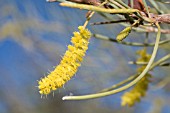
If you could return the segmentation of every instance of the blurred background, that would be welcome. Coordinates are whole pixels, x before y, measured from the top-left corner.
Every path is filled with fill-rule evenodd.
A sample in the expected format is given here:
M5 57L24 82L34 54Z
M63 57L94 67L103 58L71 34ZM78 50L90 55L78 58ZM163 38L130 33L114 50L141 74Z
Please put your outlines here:
M76 31L78 26L83 25L85 18L86 11L75 9L61 7L58 3L48 3L44 0L26 0L22 1L16 0L0 0L0 78L0 113L95 113L93 112L102 113L124 113L122 112L131 113L170 113L170 84L168 83L163 87L157 87L159 82L165 79L169 79L169 67L157 68L151 72L154 76L146 97L143 98L140 103L137 104L133 107L121 107L121 96L124 92L110 96L96 99L79 101L62 101L62 97L66 95L80 95L94 93L99 91L127 78L135 73L136 67L135 65L129 65L127 61L135 61L136 57L135 51L141 49L141 47L136 47L121 45L114 43L93 38L90 41L90 45L81 67L78 72L63 88L59 89L52 94L48 95L47 98L41 98L41 95L38 93L37 82L40 78L45 76L50 71L60 62L61 58L66 50L73 32ZM109 36L114 37L118 34L123 27L117 24L113 25L91 26L87 27L94 33L98 33ZM141 38L145 36L145 34L132 32L127 40L128 41L135 41L142 42ZM158 59L169 53L169 44L161 46L157 58ZM103 18L96 14L90 22L107 21ZM150 34L150 41L155 40L155 34ZM153 48L148 48L150 53Z

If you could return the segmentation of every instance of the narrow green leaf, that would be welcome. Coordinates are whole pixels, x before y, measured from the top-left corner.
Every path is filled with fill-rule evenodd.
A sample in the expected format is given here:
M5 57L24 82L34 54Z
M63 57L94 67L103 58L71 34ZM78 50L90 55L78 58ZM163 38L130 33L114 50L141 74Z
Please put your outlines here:
M121 41L127 37L131 31L132 27L127 27L119 33L116 38L117 41Z

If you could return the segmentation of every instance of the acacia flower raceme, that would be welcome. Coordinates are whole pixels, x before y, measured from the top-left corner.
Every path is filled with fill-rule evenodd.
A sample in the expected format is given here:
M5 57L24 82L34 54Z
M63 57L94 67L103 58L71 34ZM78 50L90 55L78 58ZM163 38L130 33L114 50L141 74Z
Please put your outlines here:
M122 106L128 105L129 106L133 106L135 103L140 101L142 97L144 97L145 96L148 89L149 83L150 83L150 79L152 76L151 74L147 73L130 91L125 93L122 97ZM140 55L140 59L139 57L137 61L140 62L148 62L150 59L151 55L149 54L147 54L146 48L143 49L137 52L138 55ZM140 73L144 70L146 66L142 66L138 68L137 71L139 73Z
M42 94L46 95L50 93L50 92L55 90L58 88L62 87L66 82L70 80L73 75L77 72L78 68L81 64L80 63L82 62L83 58L85 55L86 51L88 48L89 40L91 36L91 35L90 31L86 29L82 26L78 26L79 32L75 32L73 33L74 35L71 40L72 44L73 45L68 45L68 49L65 53L59 65L47 76L43 78L39 81L38 80L39 87L38 85L39 91L39 93Z

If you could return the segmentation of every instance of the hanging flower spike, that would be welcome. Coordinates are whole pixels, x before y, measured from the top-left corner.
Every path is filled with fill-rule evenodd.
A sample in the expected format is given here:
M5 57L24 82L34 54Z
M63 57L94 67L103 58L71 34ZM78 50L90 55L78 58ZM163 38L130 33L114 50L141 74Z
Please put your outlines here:
M71 43L72 41L72 45L68 45L68 49L65 53L60 63L48 76L43 78L38 82L39 86L38 85L39 91L39 93L42 94L46 95L50 93L52 91L56 90L57 88L61 88L66 82L70 80L73 75L77 72L79 66L82 61L84 56L85 56L86 51L88 48L89 38L90 40L91 35L90 31L86 29L82 26L78 26L79 32L75 32L73 33L74 35L72 38Z
M150 79L152 76L151 74L147 73L132 89L128 92L127 92L121 97L122 101L122 106L128 105L129 106L134 106L137 101L138 103L141 99L141 98L145 96L148 89L149 83L150 83ZM149 53L148 55L145 47L144 49L137 51L137 54L141 57L136 60L139 62L148 62L151 56ZM139 73L141 73L145 68L145 66L142 66L138 68L137 71Z

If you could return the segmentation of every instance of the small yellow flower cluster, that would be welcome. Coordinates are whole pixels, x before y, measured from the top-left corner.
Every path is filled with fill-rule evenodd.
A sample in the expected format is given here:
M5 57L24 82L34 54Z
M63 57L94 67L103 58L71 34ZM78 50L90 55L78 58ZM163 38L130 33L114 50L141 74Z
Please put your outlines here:
M73 33L74 35L72 38L71 43L72 41L72 45L68 45L68 49L64 55L64 56L61 61L59 65L55 68L55 70L50 73L47 77L43 78L38 82L39 86L38 87L40 91L39 92L40 94L44 94L46 95L50 93L50 92L55 90L58 88L62 87L66 82L70 80L72 76L76 73L79 66L82 61L84 56L85 56L86 51L88 48L89 38L90 40L91 35L90 31L86 29L82 26L78 26L79 32L75 32Z
M144 97L146 95L146 91L147 91L150 80L149 79L151 78L151 74L147 73L133 88L133 89L128 92L125 93L122 97L122 106L128 105L129 106L133 106L135 103L140 101L141 97ZM139 57L137 61L140 62L138 61L143 62L148 62L151 56L150 55L146 53L146 49L145 49L138 51L137 54L140 55L140 59ZM138 73L141 73L145 68L145 66L141 66L143 67L139 67L137 70Z

